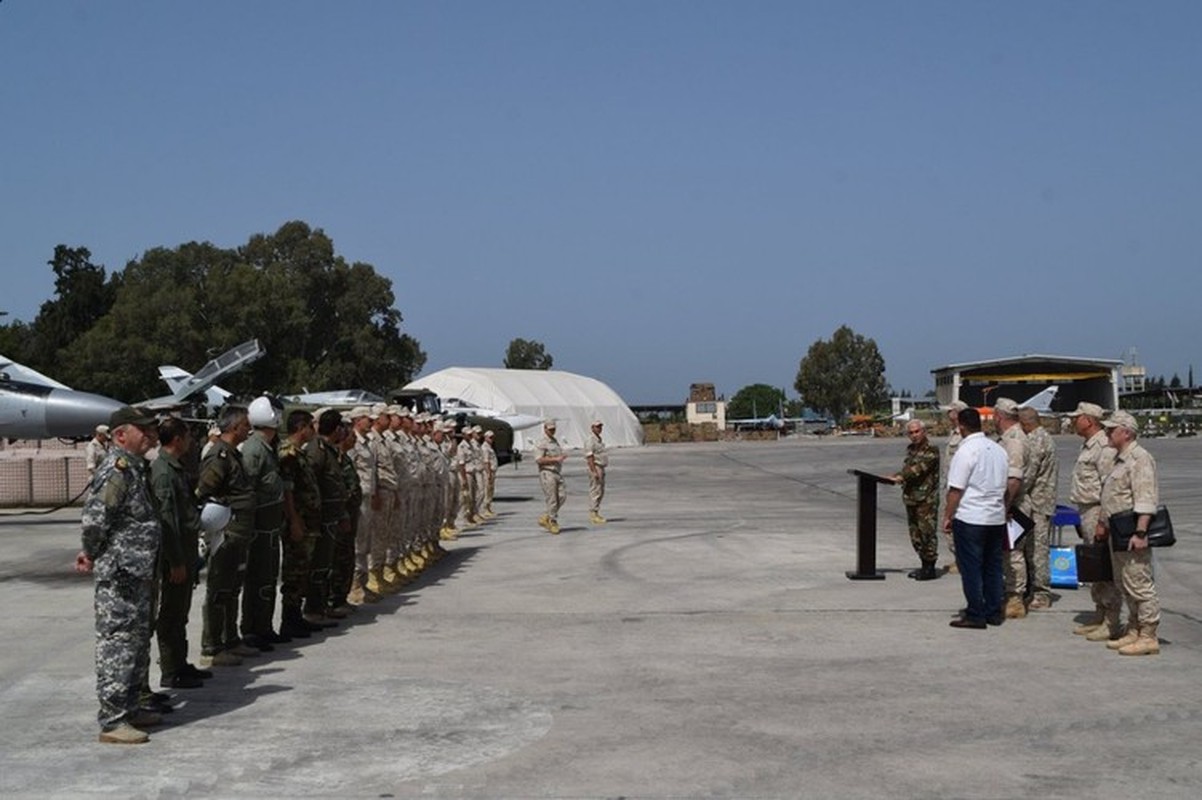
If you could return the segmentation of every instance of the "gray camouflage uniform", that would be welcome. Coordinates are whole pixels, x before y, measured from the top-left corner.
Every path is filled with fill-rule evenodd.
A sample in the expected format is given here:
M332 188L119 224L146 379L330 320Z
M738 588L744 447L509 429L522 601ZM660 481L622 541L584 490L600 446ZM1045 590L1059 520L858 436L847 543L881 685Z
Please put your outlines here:
M114 446L98 467L91 492L81 514L82 550L93 563L95 586L97 695L99 700L98 720L103 730L114 727L138 711L140 683L149 669L152 604L161 535L156 507L149 487L145 460Z

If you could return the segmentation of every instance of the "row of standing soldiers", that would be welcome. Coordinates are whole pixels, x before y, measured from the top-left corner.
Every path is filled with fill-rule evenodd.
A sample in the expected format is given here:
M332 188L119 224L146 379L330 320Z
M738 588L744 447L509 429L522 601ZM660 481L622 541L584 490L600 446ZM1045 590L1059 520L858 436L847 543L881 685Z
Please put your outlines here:
M194 446L188 425L177 418L157 420L139 409L123 408L111 422L118 437L96 472L82 516L82 546L76 569L96 574L97 674L102 742L139 743L149 739L140 728L155 724L170 704L149 687L150 639L157 636L164 688L195 688L212 675L209 667L238 665L242 659L335 625L359 604L396 591L444 553L439 540L456 538L458 520L471 527L490 517L497 462L488 433L470 426L457 439L454 423L396 406L358 407L346 416L336 410L290 412L285 421L267 398L258 398L246 409L227 407L219 417L217 437L206 446L195 479L185 465ZM188 663L187 621L200 568L202 543L208 551L200 668ZM279 629L274 626L277 584L282 609Z

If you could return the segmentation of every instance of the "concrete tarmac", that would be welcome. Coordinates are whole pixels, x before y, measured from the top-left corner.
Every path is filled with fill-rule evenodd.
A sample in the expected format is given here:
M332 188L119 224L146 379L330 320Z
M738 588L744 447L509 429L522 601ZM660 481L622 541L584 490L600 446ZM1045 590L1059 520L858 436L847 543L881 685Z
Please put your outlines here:
M203 689L175 692L177 708L144 746L124 747L96 743L91 579L70 572L78 542L77 509L44 516L0 516L0 606L2 613L0 797L420 797L1195 798L1202 795L1202 562L1200 542L1202 445L1196 438L1145 441L1159 463L1163 500L1172 510L1180 542L1156 556L1163 610L1160 656L1125 658L1070 632L1091 606L1088 590L1062 590L1054 608L984 631L952 629L947 623L964 603L956 575L921 584L905 576L916 565L897 488L880 486L878 565L884 581L854 581L855 482L848 468L891 473L902 462L904 439L795 439L778 442L662 445L613 452L604 527L587 524L587 478L578 452L566 464L569 498L558 537L536 527L543 505L532 464L501 468L497 520L446 544L449 554L404 593L363 609L337 630L220 671ZM1080 439L1059 435L1062 498ZM199 641L199 596L190 631L194 662Z

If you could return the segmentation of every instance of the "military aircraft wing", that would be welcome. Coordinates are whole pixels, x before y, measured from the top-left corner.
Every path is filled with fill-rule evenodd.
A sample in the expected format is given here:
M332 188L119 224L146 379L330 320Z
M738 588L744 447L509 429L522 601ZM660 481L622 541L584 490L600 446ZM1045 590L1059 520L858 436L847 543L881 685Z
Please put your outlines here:
M155 410L180 406L199 394L204 394L210 405L215 398L210 390L215 390L221 403L230 395L215 385L217 380L259 359L266 353L256 338L232 348L205 364L198 372L190 375L177 367L166 366L160 367L160 374L173 390L171 395L144 401L140 405Z

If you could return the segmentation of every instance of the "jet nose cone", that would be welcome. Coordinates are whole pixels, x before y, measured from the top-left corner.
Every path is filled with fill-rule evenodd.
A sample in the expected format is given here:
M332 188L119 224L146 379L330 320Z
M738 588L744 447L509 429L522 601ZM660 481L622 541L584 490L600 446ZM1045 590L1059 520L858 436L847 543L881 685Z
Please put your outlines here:
M125 405L119 401L98 395L70 390L54 389L47 398L46 420L47 436L66 438L88 437L92 435L97 425L108 423L113 413Z

